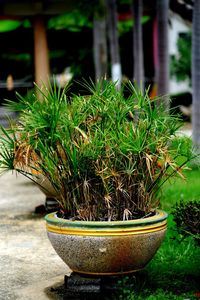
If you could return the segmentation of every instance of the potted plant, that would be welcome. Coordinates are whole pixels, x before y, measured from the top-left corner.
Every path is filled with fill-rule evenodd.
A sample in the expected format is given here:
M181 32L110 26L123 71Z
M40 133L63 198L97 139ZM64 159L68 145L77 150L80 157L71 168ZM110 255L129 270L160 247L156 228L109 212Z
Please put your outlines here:
M159 208L159 193L164 182L177 175L182 175L182 170L189 158L181 152L182 138L175 138L176 132L180 125L179 118L165 111L164 106L156 104L157 99L149 99L148 90L143 94L137 87L130 82L120 90L117 90L115 84L107 80L102 80L97 83L82 81L82 87L86 88L87 92L80 94L70 94L68 87L62 91L56 87L55 83L42 89L36 87L36 91L28 98L19 95L19 103L8 101L7 105L13 109L21 111L18 123L7 130L2 128L0 152L0 166L2 170L13 169L34 181L44 190L51 188L59 204L58 212L47 214L46 218L48 236L54 248L59 255L74 272L97 275L124 274L143 269L156 252L164 237L167 224L167 214ZM47 181L49 185L43 185L43 180ZM124 91L126 87L126 97Z

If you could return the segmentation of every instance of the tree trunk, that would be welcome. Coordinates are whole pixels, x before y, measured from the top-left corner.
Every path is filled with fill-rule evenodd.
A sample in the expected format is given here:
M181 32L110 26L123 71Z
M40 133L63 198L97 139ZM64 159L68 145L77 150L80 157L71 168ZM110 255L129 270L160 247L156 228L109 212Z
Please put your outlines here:
M107 10L107 11L108 33L110 50L111 64L111 71L112 81L116 83L116 87L119 88L121 87L122 74L121 67L120 59L119 46L118 38L117 19L117 7L116 0L106 0Z
M48 52L48 46L46 32L45 24L42 16L36 16L34 19L34 54L35 74L35 82L40 86L44 84L48 87L48 83L50 74L50 70Z
M107 73L107 51L106 30L106 23L105 8L104 1L99 1L99 6L97 10L96 10L94 14L93 27L93 37L94 57L95 76L95 80L97 81L101 79L106 77Z
M194 5L193 11L192 32L192 79L193 97L192 104L193 102L192 109L192 125L193 135L192 133L193 140L193 144L195 148L195 153L200 153L200 2L199 0L195 0Z
M164 104L167 110L169 107L169 99L168 95L169 91L169 61L168 40L168 20L169 4L169 0L157 0L157 27L158 33L157 31L158 41L158 63L156 71L156 78L158 90L158 96L164 96L163 98L165 102Z
M134 64L133 79L136 83L139 88L143 89L144 87L144 71L143 50L143 41L142 26L141 19L143 11L143 1L141 0L133 0L132 3L132 9L134 21L133 32L133 50Z

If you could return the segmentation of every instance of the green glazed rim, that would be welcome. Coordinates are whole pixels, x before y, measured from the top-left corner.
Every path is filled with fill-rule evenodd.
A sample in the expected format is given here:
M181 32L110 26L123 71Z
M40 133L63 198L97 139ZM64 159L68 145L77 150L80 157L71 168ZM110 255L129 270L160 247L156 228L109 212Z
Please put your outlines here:
M104 228L105 229L115 229L119 228L123 229L131 227L151 226L152 225L160 223L166 224L166 222L168 215L165 211L160 210L156 210L156 214L154 216L138 219L133 220L117 221L83 221L71 220L60 218L56 216L56 212L51 213L46 215L45 218L48 228L48 225L57 226L63 228L78 228L82 229L84 228L89 230L90 229L100 230Z

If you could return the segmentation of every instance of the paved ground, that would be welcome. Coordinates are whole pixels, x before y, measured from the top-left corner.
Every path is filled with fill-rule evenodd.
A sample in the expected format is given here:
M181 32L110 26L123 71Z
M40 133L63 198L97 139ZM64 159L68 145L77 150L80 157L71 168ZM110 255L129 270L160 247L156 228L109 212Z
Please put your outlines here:
M10 172L0 177L0 300L30 300L35 299L39 300L52 299L65 299L54 292L56 286L63 286L64 274L70 274L68 268L55 252L48 239L46 233L45 223L43 215L34 213L35 207L45 203L45 196L35 185L31 183L22 176L17 176Z

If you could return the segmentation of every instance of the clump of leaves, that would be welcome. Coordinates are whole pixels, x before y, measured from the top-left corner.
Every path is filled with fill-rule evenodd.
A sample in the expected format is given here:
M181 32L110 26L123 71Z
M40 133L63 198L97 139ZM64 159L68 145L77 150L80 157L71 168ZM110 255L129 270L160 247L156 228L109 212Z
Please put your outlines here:
M180 202L176 204L172 212L177 229L177 230L184 238L188 236L192 236L198 245L200 246L200 201L191 201L187 202L181 201Z
M159 206L159 192L164 182L177 175L183 177L182 171L186 163L190 158L187 151L183 153L182 148L183 139L178 138L176 144L174 141L177 130L181 125L179 118L165 111L164 105L157 105L157 99L149 99L148 90L144 93L129 81L126 87L130 92L129 97L124 96L123 90L117 90L115 84L105 79L96 83L83 81L81 85L87 91L82 95L68 95L65 90L58 89L54 83L49 88L41 89L37 87L30 100L20 96L18 107L23 108L17 125L11 128L9 133L3 129L3 138L1 138L1 153L0 166L8 169L13 168L41 185L40 175L46 178L53 188L60 206L59 215L68 218L87 220L125 220L148 216ZM10 109L14 105L16 110L16 103L8 102ZM163 102L159 98L159 103ZM11 162L7 162L10 158Z

